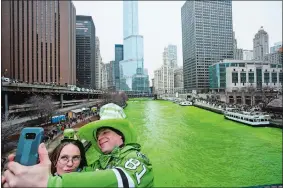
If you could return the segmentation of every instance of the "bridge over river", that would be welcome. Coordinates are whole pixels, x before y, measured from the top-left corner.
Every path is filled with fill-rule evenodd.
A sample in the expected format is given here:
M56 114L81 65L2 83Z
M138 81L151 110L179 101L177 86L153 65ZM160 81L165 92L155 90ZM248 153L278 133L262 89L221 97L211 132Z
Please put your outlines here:
M224 119L223 115L218 114L191 106L182 106L168 101L138 100L133 101L129 101L125 111L129 119L137 129L138 135L138 141L142 146L143 151L150 159L152 163L155 176L155 187L243 187L261 185L282 184L282 130L275 128L255 128L251 127ZM89 162L94 161L97 156L92 148L88 150L87 155Z

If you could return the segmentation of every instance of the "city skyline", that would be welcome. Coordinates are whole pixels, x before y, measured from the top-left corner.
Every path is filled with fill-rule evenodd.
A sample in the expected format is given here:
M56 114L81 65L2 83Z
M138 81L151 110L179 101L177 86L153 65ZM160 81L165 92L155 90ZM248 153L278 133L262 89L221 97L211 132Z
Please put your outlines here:
M160 2L152 1L150 2L139 2L139 20L140 34L144 36L144 67L148 69L150 78L153 78L153 71L162 65L162 54L164 47L170 44L177 45L178 65L182 66L182 50L181 17L181 8L185 1L167 2ZM247 50L253 50L253 36L257 33L261 26L269 33L269 41L270 47L274 43L282 40L282 2L276 1L265 2L261 1L255 2L257 1L232 1L233 21L233 29L235 32L235 36L238 42L238 47ZM89 1L85 2L81 1L77 3L75 0L74 4L76 8L77 14L91 15L97 27L97 35L101 41L101 51L103 62L107 63L115 59L114 48L114 44L123 44L123 5L122 1L112 2ZM105 13L106 8L111 14ZM176 33L175 35L171 33Z

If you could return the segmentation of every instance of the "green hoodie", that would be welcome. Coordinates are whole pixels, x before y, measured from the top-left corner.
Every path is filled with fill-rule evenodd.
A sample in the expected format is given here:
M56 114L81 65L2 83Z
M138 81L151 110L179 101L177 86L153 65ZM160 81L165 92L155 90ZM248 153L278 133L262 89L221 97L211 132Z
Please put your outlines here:
M66 173L61 176L50 176L48 182L48 187L152 187L154 178L153 176L152 165L147 157L140 152L141 148L139 144L128 144L122 148L116 147L110 154L106 155L101 155L100 158L91 165L85 168L80 172Z

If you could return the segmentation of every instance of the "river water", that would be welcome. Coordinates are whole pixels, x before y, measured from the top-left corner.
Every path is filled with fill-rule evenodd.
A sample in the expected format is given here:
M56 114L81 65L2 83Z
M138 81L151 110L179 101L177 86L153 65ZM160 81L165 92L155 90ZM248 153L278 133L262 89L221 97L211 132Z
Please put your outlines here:
M282 183L282 130L275 128L255 128L227 120L222 115L191 106L181 106L168 101L153 101L143 100L139 101L131 100L125 110L128 118L136 128L138 135L138 141L142 146L142 152L147 155L153 164L155 187L178 187L182 186L191 187L217 187L221 186L228 187L250 186Z

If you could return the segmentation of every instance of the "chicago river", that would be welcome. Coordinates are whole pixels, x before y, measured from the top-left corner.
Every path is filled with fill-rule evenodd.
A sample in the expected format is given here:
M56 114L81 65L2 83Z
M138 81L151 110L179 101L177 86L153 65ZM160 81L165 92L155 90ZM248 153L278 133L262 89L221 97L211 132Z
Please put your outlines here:
M176 187L180 186L201 187L217 187L221 186L232 187L261 185L282 183L282 130L275 128L255 128L225 119L223 115L218 114L192 106L180 106L169 101L130 100L125 110L127 117L136 128L138 135L138 141L142 146L142 152L146 154L152 162L155 178L155 187L173 186ZM94 151L92 147L88 152L88 162L95 161L96 157L89 154Z

